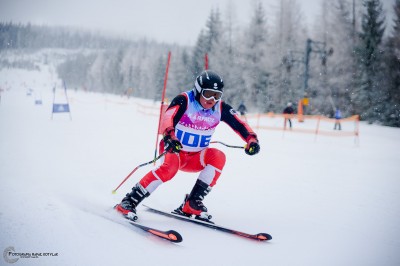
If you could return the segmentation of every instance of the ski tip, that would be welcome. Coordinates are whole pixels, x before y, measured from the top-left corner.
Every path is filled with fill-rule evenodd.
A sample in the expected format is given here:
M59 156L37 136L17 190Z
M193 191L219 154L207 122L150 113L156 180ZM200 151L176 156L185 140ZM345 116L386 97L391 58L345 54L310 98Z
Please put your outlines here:
M265 241L272 240L272 236L268 234L264 233L260 233L256 235L256 238L260 241Z
M148 228L144 230L151 233L153 233L152 234L169 241L176 243L182 242L183 239L181 235L177 232L173 230L163 231L158 230L156 229Z
M166 232L168 236L168 239L173 242L177 243L182 242L183 239L181 235L177 232L173 230L170 230Z
M116 190L112 190L112 194L116 194Z

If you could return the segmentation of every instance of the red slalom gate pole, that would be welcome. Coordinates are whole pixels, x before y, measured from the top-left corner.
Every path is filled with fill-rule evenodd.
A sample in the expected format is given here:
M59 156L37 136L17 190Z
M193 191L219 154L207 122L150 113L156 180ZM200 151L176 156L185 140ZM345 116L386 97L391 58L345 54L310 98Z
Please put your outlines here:
M169 50L168 55L168 57L165 75L164 80L164 84L162 94L160 109L158 126L156 138L155 147L154 158L157 158L158 144L159 137L161 124L162 116L164 110L163 109L165 99L165 95L168 77L169 68L171 56L171 52Z

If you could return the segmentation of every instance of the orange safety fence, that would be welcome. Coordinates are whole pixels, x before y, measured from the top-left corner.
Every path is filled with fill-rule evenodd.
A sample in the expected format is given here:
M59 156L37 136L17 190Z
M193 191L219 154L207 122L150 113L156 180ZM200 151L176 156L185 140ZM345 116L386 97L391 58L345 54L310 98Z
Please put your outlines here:
M315 135L338 136L352 136L359 137L359 115L355 115L350 117L344 118L338 120L320 115L301 115L300 120L297 114L289 115L291 114L278 114L270 112L271 113L257 114L247 114L247 120L250 125L258 129L275 130L295 132L317 134ZM336 121L340 123L341 129L334 129ZM290 119L292 123L292 127L290 129L288 119Z
M256 129L267 130L274 130L288 132L313 134L318 135L339 137L354 136L358 142L359 132L359 115L355 115L337 120L337 119L319 115L306 115L302 114L300 118L297 114L289 115L291 114L281 114L269 112L270 113L256 114L247 114L245 118L249 124ZM159 116L160 108L158 103L154 103L154 105L146 105L137 103L137 110L144 115ZM334 128L336 122L340 122L341 128L336 130ZM289 127L288 119L291 119L292 127Z
M256 114L247 114L246 118L249 124L257 129L261 129L285 131L316 134L318 135L337 136L359 136L359 115L355 115L340 119L339 121L341 125L341 130L334 130L336 119L327 117L320 115L301 115L300 122L297 114L289 115L291 114L281 114L269 112L270 113ZM147 115L158 116L160 111L158 102L152 105L148 105L136 103L138 112ZM291 129L288 124L288 119L291 119L292 125Z

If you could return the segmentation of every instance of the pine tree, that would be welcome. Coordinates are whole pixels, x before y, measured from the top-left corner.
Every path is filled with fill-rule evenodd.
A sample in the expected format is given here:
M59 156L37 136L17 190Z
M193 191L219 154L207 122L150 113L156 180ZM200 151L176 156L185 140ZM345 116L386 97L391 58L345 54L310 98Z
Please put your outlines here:
M178 94L182 92L193 88L194 84L194 78L195 78L192 74L190 65L191 61L190 60L190 56L187 50L187 48L181 49L177 46L172 52L170 67L168 77L168 82L167 86L166 97L171 100Z
M400 0L396 0L394 6L394 24L392 32L385 46L385 70L388 92L388 96L389 100L386 105L385 111L384 124L386 125L400 127Z
M325 31L326 39L327 44L332 47L334 52L328 60L327 69L328 67L328 87L323 89L330 91L333 103L333 111L337 108L339 108L344 116L352 115L354 111L353 112L351 101L351 94L353 90L353 86L354 78L353 73L355 72L356 64L356 59L354 55L355 39L356 34L355 23L352 13L356 11L351 12L355 6L351 6L347 0L336 0L336 1L328 3L327 28Z
M198 36L196 44L193 50L191 68L191 73L194 78L200 74L204 69L204 57L207 52L206 44L206 40L204 30L201 30L199 36Z
M201 30L195 46L193 51L192 62L192 69L193 77L195 77L201 73L205 68L205 55L207 54L211 57L212 54L214 62L218 62L217 56L218 58L218 51L222 34L222 23L220 13L218 9L211 9L210 14L207 20L205 29ZM211 64L209 66L210 69L214 67Z
M210 21L213 21L213 26L208 28L207 32L212 33L213 38L210 39L210 49L208 53L209 57L209 69L213 70L220 74L224 81L225 87L224 100L233 105L238 105L241 100L242 96L240 91L243 87L240 72L240 67L237 58L237 47L234 40L234 26L232 21L234 13L232 9L229 9L230 13L227 14L225 21L221 21L221 16L218 9L212 13Z
M220 9L213 10L215 9L212 9L207 22L206 23L206 29L205 36L206 40L205 45L205 50L209 53L210 53L217 49L220 43L220 41L222 34L222 25L221 16L219 10Z
M243 100L243 95L245 95L244 87L245 87L241 62L240 51L240 46L239 48L240 41L238 41L240 30L239 26L236 25L237 19L235 7L233 2L228 2L226 12L224 15L223 25L222 27L223 31L220 37L219 44L213 52L210 59L212 64L211 66L214 70L219 71L223 75L225 87L224 96L224 100L236 108ZM214 60L214 56L217 56L216 60Z
M255 107L259 110L263 112L268 110L270 102L267 94L269 78L270 74L267 69L267 26L265 10L261 1L258 1L255 6L253 16L249 25L244 43L245 45L243 52L243 57L244 63L243 68L246 92L244 98L246 105Z
M105 64L106 59L105 54L105 52L100 52L96 57L93 62L88 71L87 79L86 83L88 87L89 91L104 92L105 92L102 75L103 73L103 68Z
M302 97L304 64L303 63L303 52L307 34L305 33L304 18L301 12L298 12L301 8L298 0L281 0L279 11L276 17L276 25L271 34L272 43L268 57L273 63L272 68L279 64L279 69L273 73L274 90L271 89L269 93L273 99L269 111L281 112L288 102L295 102Z
M164 86L165 71L167 63L167 57L165 56L160 56L157 61L157 62L153 67L154 71L151 78L152 78L154 85L154 93L153 97L152 97L154 101L161 101L162 97L162 93Z
M105 73L102 75L106 78L105 79L106 90L111 92L115 94L121 94L123 89L122 86L122 82L123 80L121 72L121 63L124 55L124 51L121 49L117 49L119 50L111 51L109 54L107 58L108 59L108 63L104 66Z
M382 8L382 3L378 0L364 0L363 5L365 9L365 12L362 17L361 32L359 36L360 40L360 44L357 49L357 53L359 62L359 67L360 75L359 84L355 95L354 102L362 120L367 120L371 123L382 119L383 111L383 105L387 97L385 89L382 83L382 54L381 45L383 36L385 29L384 23L385 19Z

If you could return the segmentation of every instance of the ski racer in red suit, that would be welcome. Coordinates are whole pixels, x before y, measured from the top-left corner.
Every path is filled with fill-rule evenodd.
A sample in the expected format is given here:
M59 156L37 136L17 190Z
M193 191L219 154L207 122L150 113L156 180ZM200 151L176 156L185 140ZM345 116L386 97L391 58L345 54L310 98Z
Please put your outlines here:
M241 120L235 110L222 100L224 83L222 79L217 73L208 70L203 72L195 79L195 87L191 90L180 94L174 98L163 116L162 126L163 138L160 143L160 152L167 151L162 164L146 174L132 189L115 208L128 219L137 219L136 212L136 207L160 185L172 179L179 170L187 172L201 172L190 194L186 195L184 202L175 212L182 215L193 216L198 219L209 221L210 216L203 202L204 197L210 192L212 187L216 184L225 164L225 153L215 148L209 147L212 136L220 121L224 121L246 142L245 151L247 155L256 155L260 149L257 136L249 126Z

